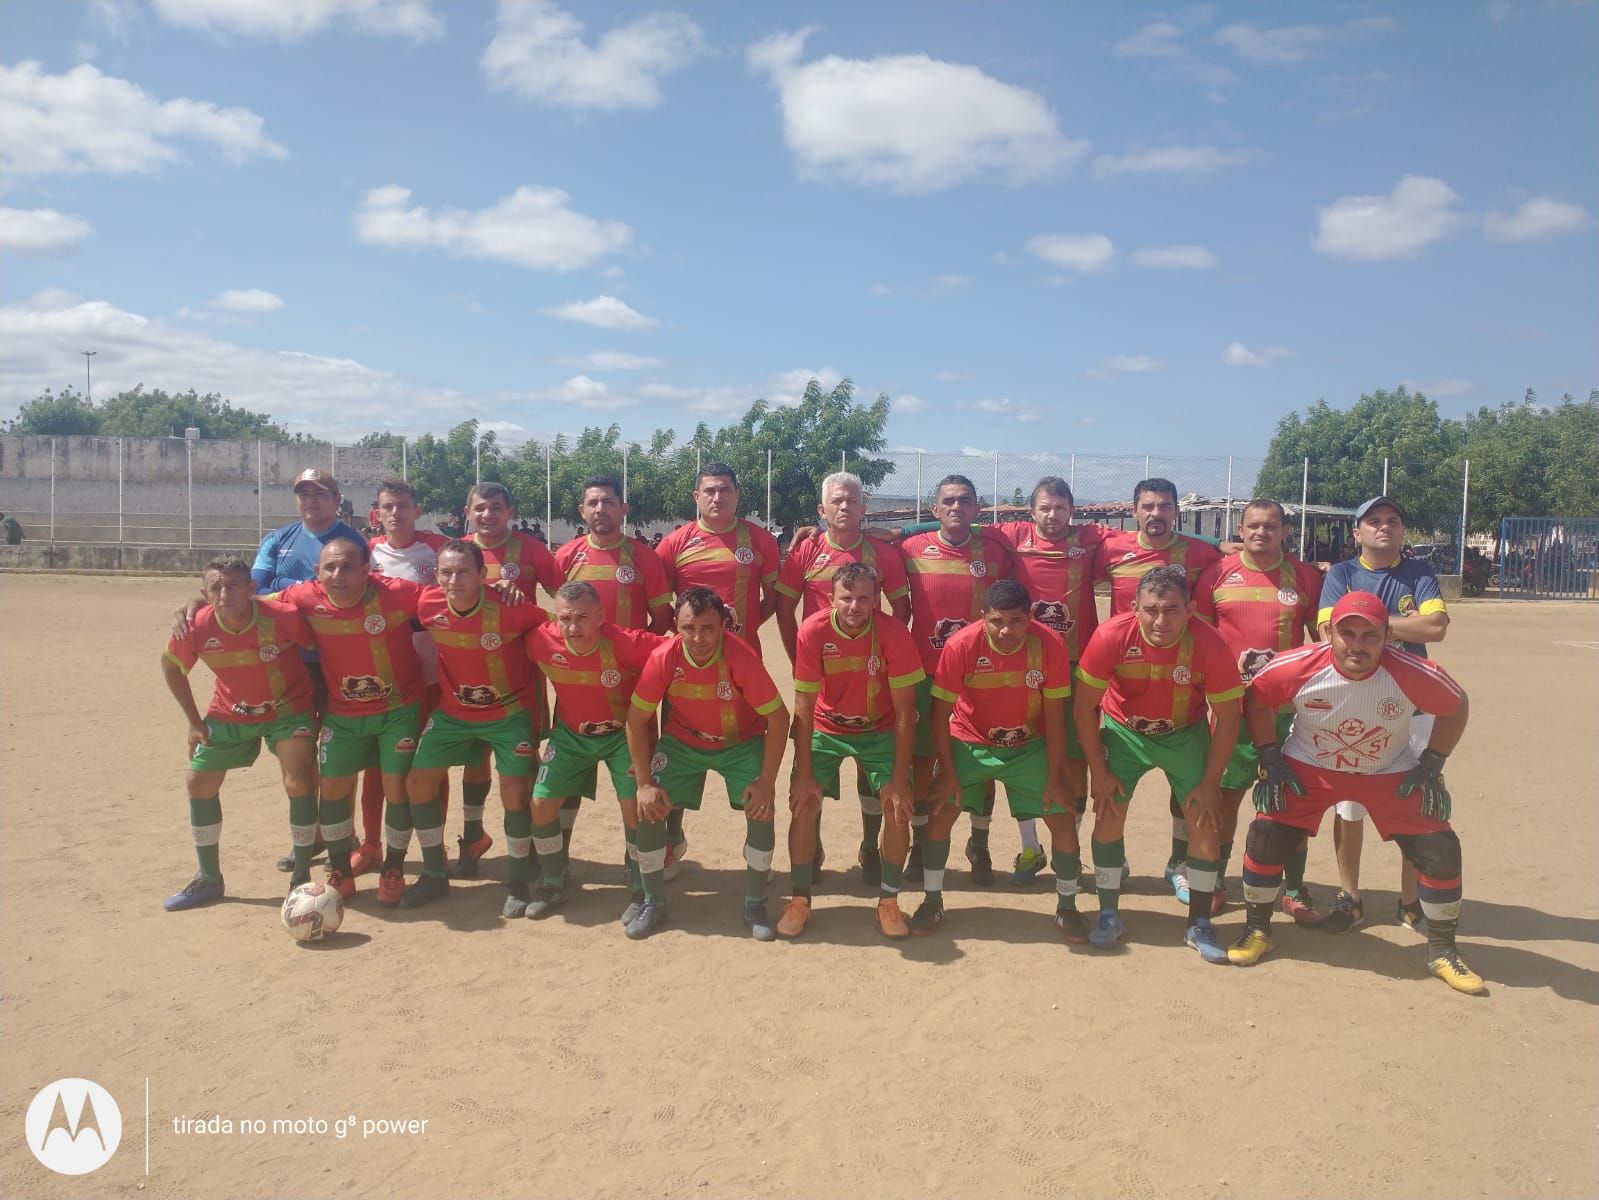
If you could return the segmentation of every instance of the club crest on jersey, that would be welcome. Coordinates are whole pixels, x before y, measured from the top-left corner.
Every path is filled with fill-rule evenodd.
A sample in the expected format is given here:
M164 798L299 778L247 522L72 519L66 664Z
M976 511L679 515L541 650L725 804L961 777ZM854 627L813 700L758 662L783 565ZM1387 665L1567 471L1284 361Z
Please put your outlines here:
M1414 596L1407 592L1400 596L1397 603L1398 612L1402 616L1411 616L1417 613L1417 605Z
M652 757L650 763L650 768L653 773L658 774L666 769L669 763L669 759L667 754L663 752L657 752Z
M725 702L731 701L734 697L734 688L730 681L722 680L717 683L715 693L718 699Z
M482 649L486 651L494 651L499 649L503 643L501 636L493 632L486 632L480 636L479 643Z
M209 637L202 648L207 651L220 650L224 647L221 640L215 637Z
M317 738L319 743L325 745L333 740L334 734L332 729L324 726L319 731Z
M612 689L619 687L622 681L622 674L618 669L603 669L599 676L599 681L602 687Z
M501 565L501 578L513 582L520 578L521 572L521 568L518 563L508 562Z
M882 659L876 655L872 655L867 659L866 668L868 676L873 677L878 676L881 672L883 664Z
M988 730L986 735L989 743L997 747L1014 747L1023 745L1030 740L1029 730L1024 727L998 727Z
M1171 678L1174 684L1181 686L1185 686L1190 685L1193 681L1193 676L1191 671L1188 667L1179 665L1173 669Z
M429 732L434 728L434 721L432 717L429 717L424 726L422 732L424 735Z
M527 741L519 741L513 751L514 756L521 758L532 758L535 754L535 748L531 742Z
M499 703L500 698L498 693L492 686L482 685L461 685L456 692L456 698L463 706L471 708L489 708Z
M970 622L965 620L953 618L941 618L935 623L929 639L930 645L934 648L940 649L946 644L947 640L962 628Z
M733 556L736 561L743 565L748 565L754 562L756 557L753 549L746 547L738 547L734 552Z
M974 559L968 565L968 570L973 577L980 579L986 577L987 571L988 570L986 561L979 559Z
M346 676L341 679L340 690L342 698L356 702L368 702L380 700L388 696L393 689L380 677L375 675L364 675L360 676Z
M1278 600L1282 605L1291 607L1298 604L1299 600L1299 596L1296 590L1289 588L1283 588L1278 590L1277 595Z
M1089 552L1086 547L1078 546L1071 546L1067 552L1067 556L1072 559L1079 559L1085 557Z
M541 761L545 763L550 763L556 758L556 749L553 743L545 746L541 756Z
M634 568L626 565L620 565L615 568L614 578L617 583L623 585L628 585L633 583L637 577Z
M1042 671L1035 669L1027 671L1024 677L1025 686L1030 689L1037 690L1042 688L1044 680L1044 675Z
M268 663L275 661L280 656L280 647L273 643L265 643L260 645L258 653L260 661Z
M375 636L384 632L387 627L387 622L383 614L375 613L365 617L362 624L363 629L367 634Z
M1403 707L1397 698L1387 697L1380 702L1377 708L1378 713L1384 720L1397 720L1403 713Z

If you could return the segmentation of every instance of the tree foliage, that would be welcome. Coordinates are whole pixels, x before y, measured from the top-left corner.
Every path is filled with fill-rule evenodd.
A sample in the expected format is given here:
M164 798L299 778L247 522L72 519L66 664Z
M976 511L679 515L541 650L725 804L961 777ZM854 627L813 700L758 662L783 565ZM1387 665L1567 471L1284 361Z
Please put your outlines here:
M1302 415L1291 413L1280 421L1256 484L1258 493L1292 501L1300 495L1303 461L1309 457L1309 501L1352 508L1382 490L1383 458L1389 459L1388 493L1404 504L1413 530L1453 533L1458 525L1465 461L1471 460L1470 531L1496 531L1502 516L1566 516L1599 514L1599 391L1580 403L1567 394L1556 408L1539 405L1530 390L1522 401L1481 409L1462 420L1441 418L1433 401L1403 388L1364 395L1349 409L1339 411L1320 401Z
M93 435L112 437L182 437L186 428L197 427L203 439L313 442L302 435L293 434L266 415L236 407L217 393L198 394L194 389L181 393L169 393L160 389L145 390L142 384L94 404L69 387L57 395L47 389L40 397L23 405L15 418L6 423L6 433L64 436Z

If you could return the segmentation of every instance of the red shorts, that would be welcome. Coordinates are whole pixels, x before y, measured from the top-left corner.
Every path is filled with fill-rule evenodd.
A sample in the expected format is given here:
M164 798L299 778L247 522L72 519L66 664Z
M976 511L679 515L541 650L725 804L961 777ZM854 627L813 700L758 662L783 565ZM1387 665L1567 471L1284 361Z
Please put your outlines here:
M1364 806L1383 840L1390 840L1396 835L1411 835L1447 831L1451 825L1424 816L1421 808L1422 796L1419 788L1405 798L1396 794L1403 773L1361 775L1324 769L1290 759L1288 764L1306 791L1303 797L1288 790L1286 811L1264 815L1265 819L1302 830L1313 836L1317 834L1323 814L1338 801L1351 800Z

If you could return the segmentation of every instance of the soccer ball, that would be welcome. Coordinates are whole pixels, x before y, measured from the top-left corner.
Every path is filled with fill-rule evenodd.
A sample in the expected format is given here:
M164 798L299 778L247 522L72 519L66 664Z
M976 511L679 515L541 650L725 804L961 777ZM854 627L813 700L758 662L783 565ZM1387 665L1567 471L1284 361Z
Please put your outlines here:
M321 882L309 882L296 887L288 894L281 908L282 923L292 938L300 942L319 940L337 931L341 926L344 914L343 899L335 888Z

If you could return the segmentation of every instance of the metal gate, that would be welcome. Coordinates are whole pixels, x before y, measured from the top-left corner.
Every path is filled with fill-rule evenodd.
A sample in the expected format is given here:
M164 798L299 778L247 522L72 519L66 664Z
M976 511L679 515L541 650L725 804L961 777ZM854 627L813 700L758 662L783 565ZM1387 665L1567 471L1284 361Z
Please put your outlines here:
M1599 518L1502 518L1499 566L1499 593L1503 598L1584 600L1599 599Z

